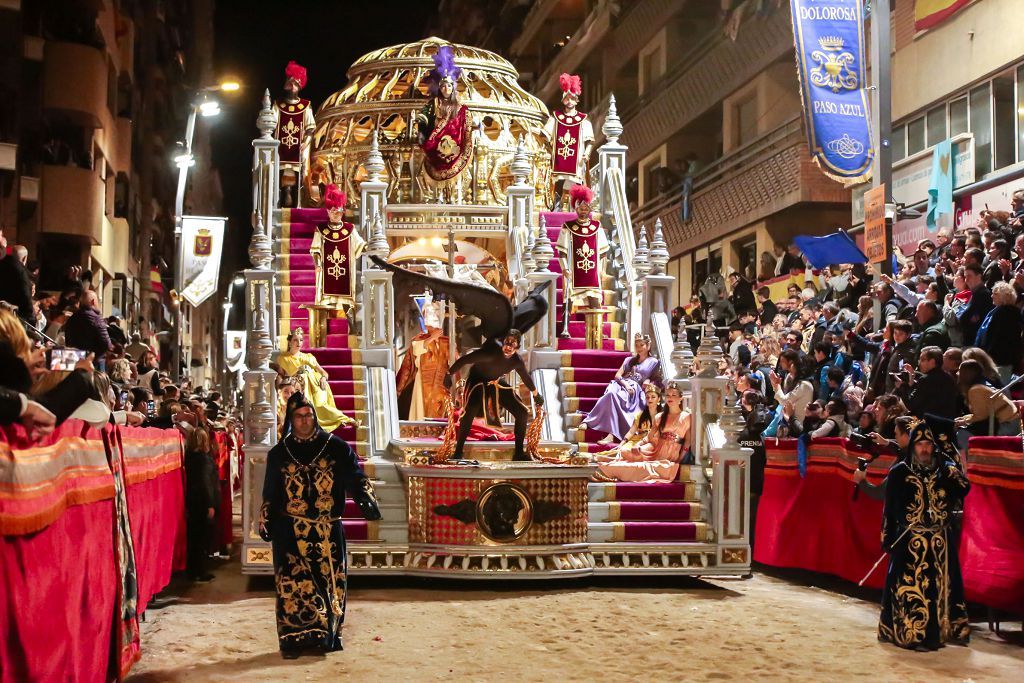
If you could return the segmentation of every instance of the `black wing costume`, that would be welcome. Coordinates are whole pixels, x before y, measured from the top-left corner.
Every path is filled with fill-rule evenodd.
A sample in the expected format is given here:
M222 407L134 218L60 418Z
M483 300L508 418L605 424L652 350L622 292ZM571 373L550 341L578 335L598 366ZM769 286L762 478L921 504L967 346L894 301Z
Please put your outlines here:
M476 285L421 275L387 263L375 256L370 256L374 263L394 274L396 291L429 288L435 295L442 294L453 302L459 314L476 316L481 321L472 331L481 341L479 348L463 355L449 369L449 375L465 367L470 368L463 400L464 411L459 426L454 458L460 459L475 417L484 416L490 425L500 427L499 407L508 411L515 419L515 460L527 460L524 447L529 411L503 377L511 372L517 373L523 383L534 395L539 406L542 402L526 366L517 352L506 358L502 349L503 340L514 329L524 334L547 314L549 305L543 293L548 283L537 286L515 307L499 292Z

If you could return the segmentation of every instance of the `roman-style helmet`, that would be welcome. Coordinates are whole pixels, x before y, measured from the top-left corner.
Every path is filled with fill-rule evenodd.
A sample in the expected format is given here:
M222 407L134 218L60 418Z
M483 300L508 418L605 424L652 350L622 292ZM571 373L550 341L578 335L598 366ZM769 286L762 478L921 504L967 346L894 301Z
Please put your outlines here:
M328 212L330 219L335 222L339 222L342 218L347 199L346 194L333 184L326 185L324 196L324 205Z

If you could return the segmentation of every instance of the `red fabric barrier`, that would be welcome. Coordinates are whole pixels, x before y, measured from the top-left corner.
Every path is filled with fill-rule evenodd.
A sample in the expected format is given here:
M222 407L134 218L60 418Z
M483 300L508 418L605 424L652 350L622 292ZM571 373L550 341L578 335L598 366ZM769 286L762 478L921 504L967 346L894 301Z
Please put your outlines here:
M113 543L114 508L112 499L70 507L53 523L33 534L0 537L0 682L21 683L25 681L102 681L106 679L111 651L115 597L118 580Z
M116 550L114 487L104 442L116 449L115 428L108 425L102 432L70 419L49 437L31 444L19 425L0 431L0 681L102 681L108 678L115 625L115 599L121 589ZM140 610L169 580L173 555L184 552L183 492L180 438L175 430L121 428L124 457L125 494L135 551Z
M152 597L168 585L173 571L180 571L185 568L186 548L184 502L183 470L180 469L128 487L127 495L138 573L139 611L144 612Z
M795 440L768 441L764 490L758 507L755 560L766 565L797 568L831 574L855 582L860 580L881 554L880 539L882 503L861 495L857 501L852 501L852 475L859 452L838 439L821 439L810 445L806 478L801 478L797 470ZM1021 439L1007 438L996 443L986 439L987 449L977 448L972 438L967 470L973 486L966 500L960 555L968 600L1024 615L1024 468L1020 468ZM885 456L869 466L869 480L877 484L883 479L893 459ZM865 584L879 589L884 584L885 561Z

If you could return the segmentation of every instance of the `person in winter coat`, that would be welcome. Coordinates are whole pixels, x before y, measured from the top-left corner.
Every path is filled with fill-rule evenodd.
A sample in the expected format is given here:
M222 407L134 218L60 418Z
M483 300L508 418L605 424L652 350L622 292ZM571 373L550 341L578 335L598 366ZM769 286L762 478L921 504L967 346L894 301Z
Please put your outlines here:
M205 429L195 428L187 438L185 460L186 486L185 496L187 545L187 573L191 580L205 582L213 579L207 566L214 522L220 497L220 487L216 465L213 458L209 433Z

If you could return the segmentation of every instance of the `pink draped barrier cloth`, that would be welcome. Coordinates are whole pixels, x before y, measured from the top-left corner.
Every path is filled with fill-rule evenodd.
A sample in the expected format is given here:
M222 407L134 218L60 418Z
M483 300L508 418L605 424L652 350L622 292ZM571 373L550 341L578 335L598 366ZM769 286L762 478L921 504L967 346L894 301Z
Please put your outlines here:
M112 660L116 597L120 588L115 541L114 482L103 443L120 429L124 454L127 506L135 549L140 611L168 583L176 556L184 557L183 475L180 436L175 430L106 427L101 431L76 420L68 420L50 436L31 444L20 424L0 429L0 670L0 681L52 680L99 681L111 679L119 664Z
M764 489L758 508L754 560L767 565L803 569L830 574L855 582L861 580L881 554L880 535L883 504L862 494L854 502L852 476L862 452L844 439L829 438L816 440L809 447L806 477L800 478L798 471L795 439L768 439ZM1020 437L983 437L971 439L967 470L972 487L966 499L960 546L960 558L968 601L1024 615L1024 459ZM880 484L894 460L892 456L882 456L868 468L869 482ZM880 589L884 583L885 561L865 584Z

